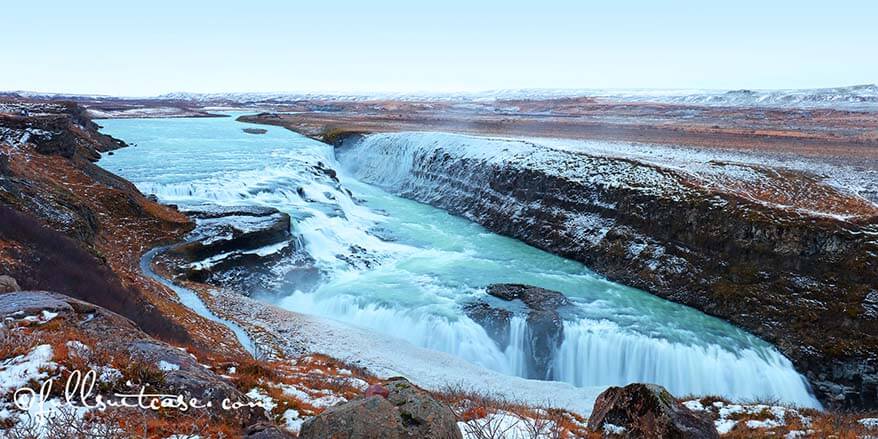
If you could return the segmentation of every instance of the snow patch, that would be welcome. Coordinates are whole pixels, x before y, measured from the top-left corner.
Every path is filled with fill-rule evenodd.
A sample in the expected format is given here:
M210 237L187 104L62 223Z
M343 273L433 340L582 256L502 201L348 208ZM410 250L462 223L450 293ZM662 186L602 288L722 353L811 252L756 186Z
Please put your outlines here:
M171 371L175 371L180 369L180 366L176 364L168 362L164 360L160 360L158 363L158 368L162 371L168 372Z

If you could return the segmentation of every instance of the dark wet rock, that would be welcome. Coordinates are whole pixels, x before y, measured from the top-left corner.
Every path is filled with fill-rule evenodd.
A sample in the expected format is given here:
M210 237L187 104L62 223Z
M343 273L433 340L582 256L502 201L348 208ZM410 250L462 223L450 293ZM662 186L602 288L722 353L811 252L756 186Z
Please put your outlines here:
M21 290L21 288L17 282L13 277L6 275L0 275L0 293L7 293Z
M205 281L214 275L232 270L243 272L250 268L258 269L260 265L264 265L289 255L295 246L290 230L291 222L289 215L270 208L252 207L238 207L233 208L213 207L187 213L199 219L189 241L177 245L169 250L169 256L179 258L176 265L189 280Z
M358 245L353 245L349 247L349 254L342 254L336 255L336 258L343 261L356 268L367 269L377 265L379 262L375 254L371 253L366 249Z
M501 350L505 350L509 345L510 325L510 320L513 314L511 311L501 308L494 307L484 302L469 303L464 305L463 309L467 316L481 325L492 339L496 341Z
M516 284L492 284L486 289L489 295L506 302L521 301L526 308L526 327L523 343L524 354L528 362L526 368L527 377L535 379L551 379L553 359L563 339L563 322L557 310L571 303L562 293L533 286ZM464 305L464 312L472 319L481 325L501 349L506 349L510 341L510 320L515 313L510 310L481 301Z
M5 175L9 173L9 162L8 157L5 153L0 153L0 175Z
M261 134L266 134L267 130L266 129L258 128L243 128L242 131L249 134L254 134L258 135Z
M598 396L588 423L588 430L611 437L663 439L681 439L718 438L719 436L711 420L698 415L681 404L665 389L659 385L634 383L624 387L611 387Z
M380 395L369 396L332 407L321 414L308 420L303 424L299 437L304 438L368 439L377 438L418 438L457 439L462 437L456 423L455 415L447 405L436 400L425 391L418 388L403 378L391 378L385 382L386 398Z
M165 254L158 256L157 261L176 275L190 280L234 288L247 295L259 294L275 291L280 287L294 283L296 288L306 288L307 284L319 281L320 272L314 268L313 262L303 250L299 239L291 233L291 219L289 215L274 208L255 206L239 206L229 207L205 205L190 208L185 213L196 220L196 227L185 242L173 246Z
M190 261L198 261L225 253L239 251L253 250L287 241L291 238L290 228L291 224L289 215L279 212L266 216L250 216L238 215L200 220L194 233L197 238L193 240L175 247L172 252L180 255Z
M528 362L528 378L549 379L553 376L553 360L563 340L563 321L555 310L533 310L527 315L527 328L525 336L525 347L524 352Z
M327 166L323 162L318 162L315 169L337 183L340 181L337 176L337 172L333 169Z
M486 292L490 295L507 301L520 300L529 308L533 310L556 310L563 306L570 305L570 301L562 293L533 286L518 284L493 284L488 286Z

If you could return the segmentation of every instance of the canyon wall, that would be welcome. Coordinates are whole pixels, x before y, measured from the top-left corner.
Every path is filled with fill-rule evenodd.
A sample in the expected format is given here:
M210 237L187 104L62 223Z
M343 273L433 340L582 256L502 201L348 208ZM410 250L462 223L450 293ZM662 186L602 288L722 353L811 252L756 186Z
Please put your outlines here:
M819 398L827 404L854 407L874 407L878 398L878 224L878 218L868 207L845 211L846 215L832 215L833 205L824 210L795 209L761 193L776 187L820 187L811 197L829 201L845 200L845 195L811 183L806 177L751 168L759 177L748 185L750 193L707 184L680 170L639 161L550 148L523 141L497 140L435 133L345 134L335 137L338 160L356 177L408 198L436 206L544 250L580 261L612 280L630 285L732 322L777 345L808 378Z

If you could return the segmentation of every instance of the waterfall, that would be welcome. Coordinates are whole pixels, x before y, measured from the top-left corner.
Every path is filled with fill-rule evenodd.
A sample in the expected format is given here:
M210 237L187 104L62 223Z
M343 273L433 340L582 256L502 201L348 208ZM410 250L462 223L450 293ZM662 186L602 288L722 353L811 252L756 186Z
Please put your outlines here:
M790 361L774 348L754 337L729 330L729 338L698 341L698 322L689 330L664 328L665 336L655 331L641 332L635 327L626 328L612 322L582 318L564 321L564 338L557 350L547 378L582 386L623 385L634 382L649 382L661 384L677 395L700 394L718 394L740 399L775 399L805 406L820 407L803 377L795 370ZM337 153L339 163L356 178L389 191L418 201L455 209L464 217L477 218L486 193L494 201L513 213L521 202L506 194L493 190L490 177L491 168L511 160L524 167L533 166L529 155L536 148L530 143L512 140L490 139L442 133L397 133L369 135L352 144L346 144ZM510 323L509 346L504 350L513 374L526 377L543 371L527 371L528 331L524 318L514 317Z
M806 406L813 406L815 402L802 376L797 373L789 360L774 349L766 346L754 346L733 352L715 344L701 346L678 343L629 333L607 322L580 321L565 322L564 339L555 359L557 373L554 378L580 386L605 385L623 385L633 382L660 383L675 395L704 394L732 395L743 400L783 400Z
M547 378L580 386L615 385L644 380L664 385L677 394L720 394L731 398L772 397L806 406L818 405L790 363L771 346L724 323L691 310L598 278L578 263L540 251L429 206L391 195L372 185L428 203L438 200L453 204L463 187L491 188L485 166L518 158L532 147L528 143L428 133L374 135L339 150L336 160L329 146L273 127L264 136L243 135L235 121L215 118L141 121L108 120L109 133L139 144L102 159L102 165L133 181L143 192L156 194L161 200L185 207L210 202L226 205L254 204L272 206L293 216L294 230L321 273L321 284L308 291L278 291L269 299L290 310L329 318L400 338L414 345L452 354L469 362L504 374L526 377L536 372L528 369L529 332L525 318L519 314L510 318L508 344L501 348L480 325L462 313L463 304L485 298L484 288L488 283L519 282L562 291L572 299L580 311L603 317L565 316L564 333ZM315 169L339 166L341 185ZM494 199L514 206L515 200L495 192ZM449 168L449 156L471 162ZM383 229L382 239L373 231ZM638 319L621 318L633 314Z

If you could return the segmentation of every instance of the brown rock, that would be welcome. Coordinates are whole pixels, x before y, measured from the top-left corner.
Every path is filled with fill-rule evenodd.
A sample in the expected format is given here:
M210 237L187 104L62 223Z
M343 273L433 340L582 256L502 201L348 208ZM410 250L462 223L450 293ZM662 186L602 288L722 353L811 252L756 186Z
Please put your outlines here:
M293 438L293 436L275 425L268 422L253 424L245 430L245 439L284 439Z
M20 291L21 289L17 282L13 277L6 275L0 275L0 293L7 293L11 292Z
M306 421L303 425L299 435L300 439L312 438L317 439L331 438L336 439L376 439L380 438L393 439L404 437L400 434L402 427L399 414L393 405L387 400L379 396L374 396L357 400L329 408L321 414Z
M718 434L710 419L699 416L681 404L665 389L659 385L635 383L622 388L618 387L611 387L599 395L587 425L590 431L616 437L662 439L675 439L719 438Z
M384 398L387 398L389 394L388 390L380 384L373 384L368 387L365 392L365 397L374 396L380 396Z
M402 437L419 438L435 438L439 439L462 438L462 434L457 426L455 415L448 406L434 399L425 391L416 387L406 379L398 377L389 379L386 385L389 392L387 400L394 404L399 412L404 430Z
M333 407L304 423L299 437L303 439L310 438L359 439L386 438L390 439L401 438L462 439L462 435L457 426L454 414L448 406L432 398L428 392L418 388L403 378L392 378L385 383L387 394L386 399L378 395L370 396Z

